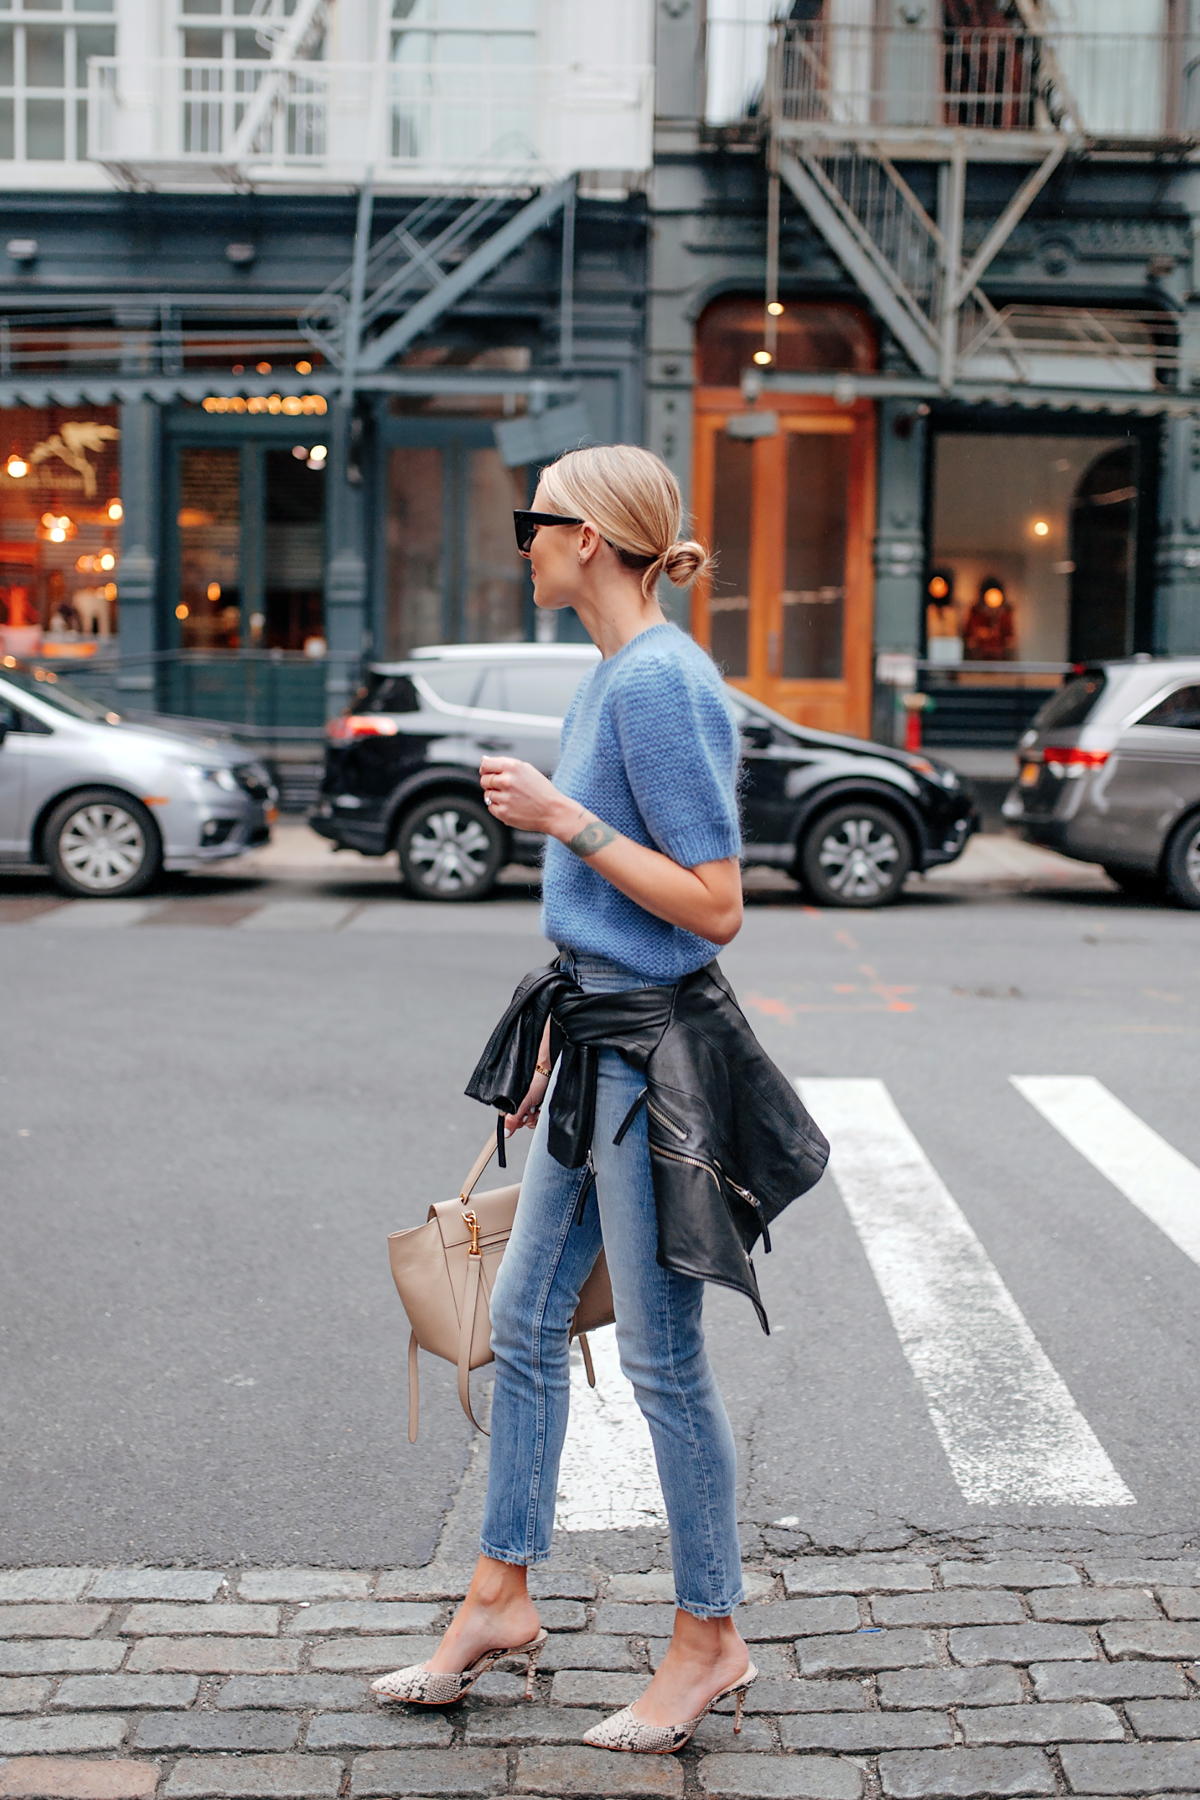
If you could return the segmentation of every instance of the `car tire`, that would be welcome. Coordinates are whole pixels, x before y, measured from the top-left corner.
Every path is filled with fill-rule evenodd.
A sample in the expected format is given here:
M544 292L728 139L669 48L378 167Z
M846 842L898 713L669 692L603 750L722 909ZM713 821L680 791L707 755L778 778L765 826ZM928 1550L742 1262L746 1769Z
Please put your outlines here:
M798 866L803 884L817 905L863 909L886 905L897 899L912 865L912 849L907 831L894 812L880 805L864 801L841 804L821 814L807 829L799 850Z
M1164 864L1167 892L1176 903L1190 909L1200 910L1200 814L1193 814L1177 828L1168 844Z
M1161 904L1165 897L1164 881L1160 875L1126 868L1105 866L1105 872L1127 897L1138 901Z
M479 800L452 793L428 798L411 809L404 818L396 839L401 877L408 891L417 898L455 903L482 899L491 891L506 858L507 834Z
M64 893L76 898L126 898L145 892L158 877L162 864L162 843L158 828L148 809L132 796L114 789L94 788L73 794L58 804L48 817L42 834L43 852L55 885Z

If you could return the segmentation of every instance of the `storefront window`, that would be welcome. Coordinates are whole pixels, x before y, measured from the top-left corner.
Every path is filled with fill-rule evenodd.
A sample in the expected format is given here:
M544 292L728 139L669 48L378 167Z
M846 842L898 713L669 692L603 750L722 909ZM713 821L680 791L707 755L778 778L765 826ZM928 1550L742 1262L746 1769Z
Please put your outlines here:
M748 673L750 600L750 550L752 511L752 441L721 435L715 439L712 538L717 550L716 570L712 579L709 603L712 657L727 676L744 678Z
M53 648L66 655L84 655L116 633L122 510L119 489L119 432L116 407L99 407L82 410L61 408L0 410L0 641L8 654L34 654Z
M400 448L390 451L386 524L388 581L387 654L402 657L415 646L442 642L443 526L443 452L435 447Z
M843 672L843 653L848 500L851 436L792 431L788 435L787 472L787 531L783 620L782 673L785 679L840 679Z
M978 678L1002 681L1004 663L1060 662L1126 654L1132 645L1136 538L1137 444L1127 437L943 433L935 445L931 571L927 581L926 640L931 661L996 664L996 674Z
M236 448L186 446L181 453L178 522L180 558L180 596L175 609L180 625L180 642L184 649L238 649L242 642L241 587L241 452Z
M249 622L251 640L268 648L322 653L325 647L323 621L325 477L324 459L317 467L293 450L279 449L265 452L265 535L264 618L260 623L253 614Z
M874 336L867 318L853 306L784 301L784 311L776 321L775 370L786 373L816 370L865 371L873 368L875 360ZM736 388L764 343L764 305L761 298L729 297L711 303L697 325L697 380L703 386Z
M512 512L527 505L525 468L507 469L494 448L468 451L466 528L467 532L466 572L461 638L465 642L496 642L523 640L523 614L524 566L516 548Z

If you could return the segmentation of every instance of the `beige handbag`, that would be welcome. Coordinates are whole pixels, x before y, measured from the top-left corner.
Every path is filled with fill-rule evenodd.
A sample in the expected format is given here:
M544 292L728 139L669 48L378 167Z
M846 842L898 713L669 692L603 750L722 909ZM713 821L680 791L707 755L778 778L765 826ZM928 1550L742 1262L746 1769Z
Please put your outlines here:
M418 1346L457 1365L459 1399L468 1418L481 1431L470 1407L469 1372L493 1360L490 1344L490 1298L496 1274L512 1229L520 1189L518 1183L473 1197L473 1190L497 1148L498 1133L491 1133L457 1198L430 1206L427 1224L389 1235L389 1258L394 1281L411 1326L409 1353L409 1441L416 1442L418 1430ZM570 1333L579 1338L590 1386L596 1383L585 1332L614 1322L613 1301L603 1249L582 1289Z

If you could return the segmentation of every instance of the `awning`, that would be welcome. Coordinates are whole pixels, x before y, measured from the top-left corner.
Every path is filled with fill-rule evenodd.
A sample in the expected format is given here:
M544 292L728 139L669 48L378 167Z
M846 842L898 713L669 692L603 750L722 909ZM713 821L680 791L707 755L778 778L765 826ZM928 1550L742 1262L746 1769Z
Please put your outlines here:
M300 376L295 373L235 376L226 372L140 375L125 373L22 377L0 380L0 408L96 405L108 405L145 400L165 405L182 400L200 405L209 396L252 397L322 395L328 402L343 395L342 377L332 370ZM430 368L417 370L391 370L355 378L354 391L429 397L451 395L482 398L500 396L526 397L532 410L547 399L575 399L579 393L579 380L527 372Z

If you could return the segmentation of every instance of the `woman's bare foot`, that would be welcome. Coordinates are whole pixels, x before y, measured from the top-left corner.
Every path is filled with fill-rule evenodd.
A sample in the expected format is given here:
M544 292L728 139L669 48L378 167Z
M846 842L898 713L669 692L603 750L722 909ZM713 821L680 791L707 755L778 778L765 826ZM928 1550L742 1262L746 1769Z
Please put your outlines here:
M539 1615L527 1592L527 1572L524 1566L511 1565L480 1555L468 1592L446 1631L436 1652L425 1666L433 1672L462 1672L486 1651L526 1644L539 1632Z
M700 1619L682 1610L676 1610L674 1634L662 1662L648 1688L633 1705L633 1716L644 1723L661 1726L679 1725L699 1715L717 1693L738 1679L747 1669L750 1659L747 1647L730 1618Z

